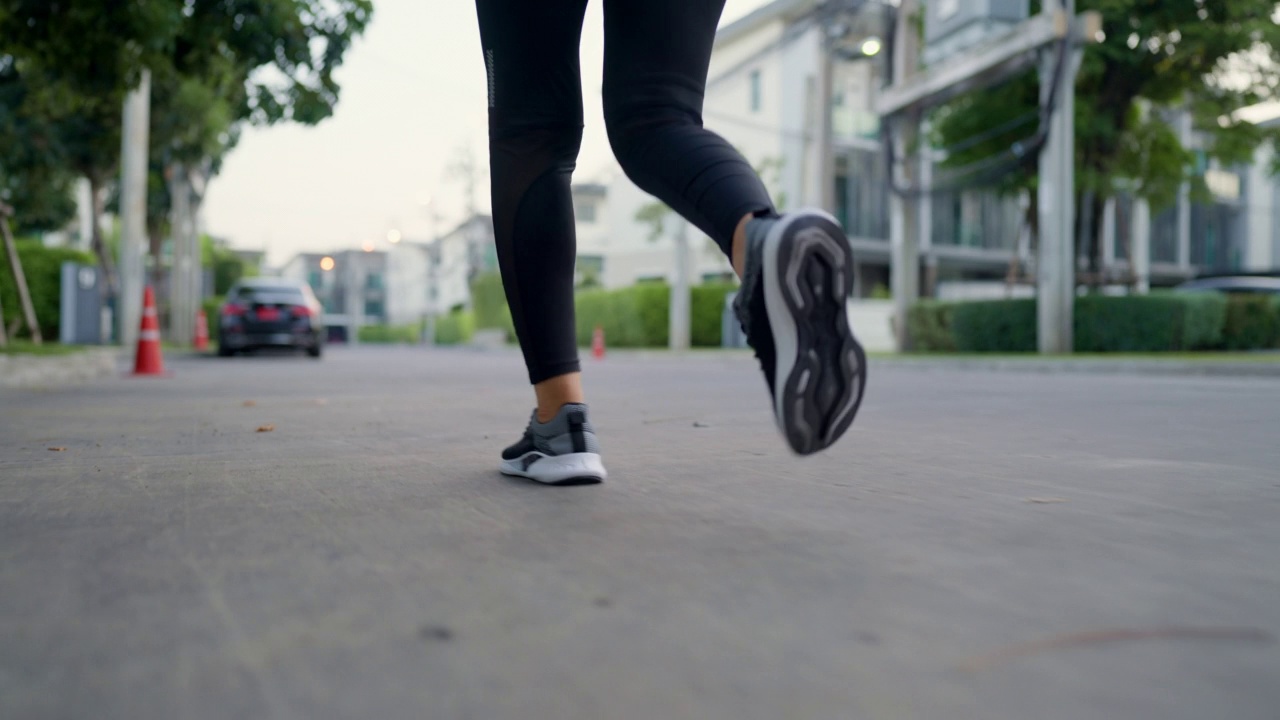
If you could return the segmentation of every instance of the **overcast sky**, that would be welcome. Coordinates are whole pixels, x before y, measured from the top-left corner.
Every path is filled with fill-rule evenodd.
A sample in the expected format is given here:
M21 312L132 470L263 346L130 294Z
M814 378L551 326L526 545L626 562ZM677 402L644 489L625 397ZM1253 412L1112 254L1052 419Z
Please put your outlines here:
M432 235L431 209L438 211L441 232L464 217L466 204L463 181L449 178L446 170L459 154L471 150L478 165L486 165L486 84L473 3L468 0L376 0L374 18L363 37L351 47L337 76L343 90L335 115L316 127L286 126L247 129L210 187L204 208L207 230L240 248L268 250L268 263L281 264L297 252L356 248L369 241L386 248L388 230L399 229L407 239L425 240ZM582 58L587 126L576 179L593 179L609 166L610 156L600 111L602 45L601 0L590 0L583 33ZM724 21L730 21L762 5L768 0L728 0ZM487 173L477 187L477 205L488 210Z

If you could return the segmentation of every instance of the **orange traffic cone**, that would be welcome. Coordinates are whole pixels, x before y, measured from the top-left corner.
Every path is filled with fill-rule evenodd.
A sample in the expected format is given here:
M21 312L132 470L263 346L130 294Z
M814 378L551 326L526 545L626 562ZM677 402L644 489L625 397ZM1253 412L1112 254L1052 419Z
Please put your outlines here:
M165 375L160 344L160 336L153 289L149 285L145 288L144 299L144 304L135 358L134 375Z
M194 348L198 351L206 351L209 346L209 339L207 318L205 310L201 309L197 313L195 334L194 339Z
M604 331L601 326L596 326L593 333L592 346L592 355L597 359L603 359L605 352L605 340Z

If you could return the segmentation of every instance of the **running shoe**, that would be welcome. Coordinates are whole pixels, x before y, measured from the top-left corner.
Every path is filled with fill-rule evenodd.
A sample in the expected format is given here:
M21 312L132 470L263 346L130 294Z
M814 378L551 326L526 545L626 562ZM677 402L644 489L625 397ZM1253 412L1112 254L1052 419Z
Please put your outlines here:
M853 333L848 311L854 276L853 256L845 234L833 217L819 210L804 210L775 217L754 218L746 225L746 255L743 281L734 302L735 312L763 369L779 428L793 450L802 456L828 448L849 428L859 408L866 380L865 352Z
M503 451L500 469L503 474L522 477L550 485L580 485L601 483L606 476L594 430L588 416L588 406L574 403L562 406L555 417L548 423L539 422L535 410L521 439Z

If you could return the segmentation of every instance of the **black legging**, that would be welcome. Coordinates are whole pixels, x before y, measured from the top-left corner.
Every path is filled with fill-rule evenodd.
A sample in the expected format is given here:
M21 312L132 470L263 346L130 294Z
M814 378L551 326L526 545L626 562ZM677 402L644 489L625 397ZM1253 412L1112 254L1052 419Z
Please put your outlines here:
M582 137L583 113L578 49L586 0L476 0L488 78L491 187L497 253L507 298L532 384L579 369L573 307L576 242L570 183ZM766 189L746 160L723 139L702 127L701 111L710 56L724 0L604 0L605 48L603 90L604 113L610 143L623 170L637 186L660 199L716 241L728 256L735 226L743 216L773 211Z

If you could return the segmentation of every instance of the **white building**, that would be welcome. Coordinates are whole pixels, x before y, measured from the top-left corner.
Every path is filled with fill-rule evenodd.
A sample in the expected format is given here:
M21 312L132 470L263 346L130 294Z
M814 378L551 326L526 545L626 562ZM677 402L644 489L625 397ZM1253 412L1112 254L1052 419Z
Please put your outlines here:
M478 213L430 243L421 243L406 240L392 246L388 253L388 276L387 319L390 324L403 324L417 321L426 316L448 313L453 307L470 305L470 281L477 273L498 271L491 217Z

